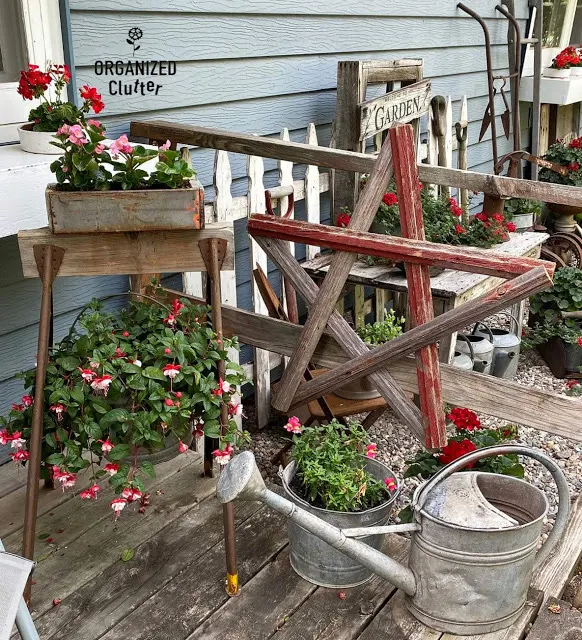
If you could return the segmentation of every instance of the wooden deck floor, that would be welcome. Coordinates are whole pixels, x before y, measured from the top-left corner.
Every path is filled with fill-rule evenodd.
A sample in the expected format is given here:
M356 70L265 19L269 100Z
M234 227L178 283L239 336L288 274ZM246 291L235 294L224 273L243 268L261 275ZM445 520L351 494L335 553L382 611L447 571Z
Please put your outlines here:
M36 581L33 594L33 615L42 640L192 640L200 638L222 640L352 640L450 640L454 637L427 629L407 614L400 594L378 577L363 586L346 590L346 599L340 599L337 590L319 588L296 576L289 563L284 518L256 503L240 503L236 505L237 545L242 594L229 600L224 589L224 555L221 506L214 497L215 480L200 478L201 464L197 454L190 452L158 467L158 479L150 482L153 504L144 515L127 508L115 524L109 504L110 490L106 488L97 503L88 504L72 494L42 490L39 510ZM0 467L0 535L9 551L20 551L25 476L10 466ZM537 577L535 586L559 598L580 553L581 512L576 505L563 552L551 560ZM519 640L541 606L542 592L532 589L529 602L518 624L506 631L477 637L483 640ZM407 555L408 540L394 536L386 541L389 553L402 559ZM134 551L133 559L123 563L121 553L128 548ZM62 600L58 606L52 606L55 598Z

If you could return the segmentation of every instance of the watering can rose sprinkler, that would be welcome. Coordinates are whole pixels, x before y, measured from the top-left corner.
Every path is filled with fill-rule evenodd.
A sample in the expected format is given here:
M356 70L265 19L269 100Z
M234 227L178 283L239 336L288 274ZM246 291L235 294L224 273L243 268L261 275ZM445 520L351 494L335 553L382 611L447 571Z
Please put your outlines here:
M414 521L410 524L343 530L324 521L267 488L257 467L253 454L248 451L239 454L228 464L218 480L217 495L220 502L225 503L236 499L261 501L403 591L407 608L421 622L437 630L462 635L487 633L508 627L519 617L524 606L533 571L546 559L562 536L567 521L570 503L568 486L563 472L551 458L530 448L514 445L485 447L461 457L445 467L415 491L412 502ZM536 554L544 519L550 509L544 493L529 483L513 477L476 471L456 472L484 457L519 453L537 460L549 470L558 488L559 507L554 526L546 542ZM408 567L357 539L364 535L378 535L397 531L411 531L411 540Z

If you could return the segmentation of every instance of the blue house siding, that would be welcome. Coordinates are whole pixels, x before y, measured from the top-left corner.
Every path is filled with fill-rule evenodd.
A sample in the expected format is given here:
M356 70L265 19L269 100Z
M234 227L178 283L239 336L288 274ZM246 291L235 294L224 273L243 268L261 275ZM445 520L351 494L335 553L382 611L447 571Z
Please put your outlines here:
M456 0L378 0L366 4L350 0L337 0L333 3L294 0L284 3L272 0L69 0L73 55L77 87L85 83L97 86L108 106L100 116L112 137L128 131L130 119L160 119L278 137L283 126L289 128L292 141L304 141L306 124L315 122L321 144L328 144L335 115L337 61L349 59L387 59L423 57L426 77L432 80L433 94L452 95L454 114L458 113L460 97L467 94L469 117L469 167L482 171L492 171L490 133L478 144L479 122L488 102L483 37L478 23L456 9ZM0 413L21 396L21 382L14 373L35 363L40 286L38 281L23 280L15 237L0 239ZM95 60L174 60L178 67L175 75L150 78L162 86L156 95L110 95L108 82L129 79L95 74ZM127 277L107 278L58 278L55 293L55 336L58 340L67 330L81 307L92 297L127 290ZM507 68L506 23L489 0L473 0L472 7L484 16L491 32L493 65L498 74ZM238 301L241 307L250 308L250 270L245 220L235 224ZM197 148L191 155L202 184L212 184L213 152ZM246 157L230 154L235 193L246 192ZM138 27L144 31L134 58L126 39L131 27ZM275 185L277 177L275 160L265 160L265 184ZM523 27L528 14L527 0L516 0L516 13ZM499 154L511 151L511 143L499 136ZM329 203L324 199L323 217L329 216ZM504 108L499 99L498 113ZM527 120L522 123L526 135Z

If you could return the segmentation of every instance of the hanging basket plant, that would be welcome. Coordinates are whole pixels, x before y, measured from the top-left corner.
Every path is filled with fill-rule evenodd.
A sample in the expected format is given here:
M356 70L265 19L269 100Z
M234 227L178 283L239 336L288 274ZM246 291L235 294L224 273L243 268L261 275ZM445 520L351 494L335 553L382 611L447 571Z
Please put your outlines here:
M107 478L117 495L110 505L117 515L128 503L136 502L145 508L146 497L143 478L155 474L153 464L142 456L172 446L176 454L188 452L191 439L203 435L220 439L220 447L213 453L220 464L226 464L235 448L247 435L237 430L234 416L241 414L242 406L234 399L235 388L245 380L240 366L228 360L228 349L238 347L236 338L219 340L205 319L209 309L176 298L170 308L158 303L131 302L129 308L116 315L104 311L100 302L94 301L85 309L70 332L50 353L44 392L44 406L41 477L64 489L75 488L79 472L88 469L87 486L80 494L82 499L96 499L103 487L98 483ZM0 444L11 446L13 461L20 465L27 465L32 421L35 369L22 374L27 392L5 417L0 417ZM217 362L226 360L226 379L216 378ZM221 427L219 420L223 404L228 405L229 423Z

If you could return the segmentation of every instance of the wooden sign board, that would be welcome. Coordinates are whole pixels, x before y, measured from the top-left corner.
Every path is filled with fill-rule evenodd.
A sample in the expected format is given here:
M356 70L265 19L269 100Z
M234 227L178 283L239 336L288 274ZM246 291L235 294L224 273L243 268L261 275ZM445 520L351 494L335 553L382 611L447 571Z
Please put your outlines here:
M431 96L431 84L429 80L425 80L386 94L375 99L360 103L360 140L366 139L389 128L394 122L407 123L420 117L429 111Z

